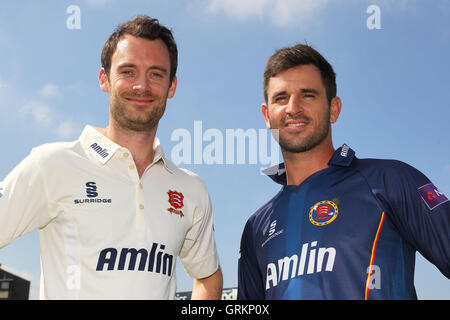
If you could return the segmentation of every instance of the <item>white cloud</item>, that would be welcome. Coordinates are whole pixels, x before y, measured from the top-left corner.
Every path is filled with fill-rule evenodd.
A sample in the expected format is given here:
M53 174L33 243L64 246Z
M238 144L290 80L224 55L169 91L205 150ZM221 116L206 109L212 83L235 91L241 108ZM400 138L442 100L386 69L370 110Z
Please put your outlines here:
M19 107L14 109L19 117L25 119L24 125L28 126L31 124L46 130L50 130L58 137L62 139L71 139L78 136L83 127L77 122L67 120L67 115L61 112L45 100L43 98L50 98L60 96L62 95L60 88L60 86L49 83L45 84L37 93L39 97L24 97L25 102L21 104L16 101L20 100L19 93L14 87L7 84L0 79L0 109L2 113L9 112L5 107L11 106L11 104L18 103Z
M209 14L214 14L223 13L232 18L243 21L254 19L268 19L277 26L284 27L300 23L309 22L316 19L315 13L329 2L329 0L206 0L205 12Z
M65 139L72 138L78 136L81 130L79 125L73 122L69 121L64 121L58 126L57 131L59 137Z
M45 98L50 98L59 96L60 94L58 86L57 86L53 84L49 83L45 85L38 91L39 95Z
M40 101L34 100L29 100L20 108L19 113L24 116L31 116L36 124L42 126L46 126L50 125L53 119L53 113L50 107L45 103Z
M270 4L271 0L231 0L208 0L209 3L206 7L206 11L213 14L218 13L223 11L226 14L231 17L236 18L239 20L246 20L252 17L256 17L260 18L263 17L265 8Z
M108 4L111 4L116 1L114 0L85 0L85 2L89 5L96 7L99 7L104 6Z

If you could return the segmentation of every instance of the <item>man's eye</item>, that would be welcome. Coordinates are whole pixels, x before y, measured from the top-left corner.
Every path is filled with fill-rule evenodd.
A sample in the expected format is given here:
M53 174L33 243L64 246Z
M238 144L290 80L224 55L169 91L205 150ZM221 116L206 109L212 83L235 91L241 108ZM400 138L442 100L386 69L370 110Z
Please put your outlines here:
M155 72L151 73L151 76L157 78L161 78L164 76L162 74Z
M122 74L127 75L131 75L134 73L130 70L125 70L120 73Z

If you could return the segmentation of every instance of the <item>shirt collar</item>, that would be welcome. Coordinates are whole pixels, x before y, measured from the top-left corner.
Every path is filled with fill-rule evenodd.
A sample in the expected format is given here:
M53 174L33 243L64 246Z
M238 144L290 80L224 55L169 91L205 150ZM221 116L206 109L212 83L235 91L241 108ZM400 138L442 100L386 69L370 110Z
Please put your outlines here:
M355 157L355 151L345 144L344 143L341 147L336 150L328 163L329 166L349 167ZM286 171L284 163L280 163L280 164L270 167L266 169L262 170L262 173L270 177L274 181L279 184L286 185L287 181Z
M126 150L126 148L122 147L111 140L102 134L92 126L88 125L84 128L79 140L82 146L88 154L92 155L93 157L104 165L111 159L116 152L120 149ZM150 166L160 161L162 161L166 169L172 174L176 166L171 161L166 158L162 147L158 138L156 136L154 142L155 153L153 161Z
M104 164L109 161L116 152L120 147L120 146L102 134L92 126L87 125L84 129L79 139L82 146L88 154L92 156L97 160Z
M173 173L176 168L177 168L175 164L165 157L165 155L161 144L158 138L156 137L155 136L154 147L156 149L152 165L158 162L158 161L162 161L165 168L171 173Z
M355 157L355 151L345 144L342 145L342 146L335 151L333 155L328 164L334 166L349 167Z

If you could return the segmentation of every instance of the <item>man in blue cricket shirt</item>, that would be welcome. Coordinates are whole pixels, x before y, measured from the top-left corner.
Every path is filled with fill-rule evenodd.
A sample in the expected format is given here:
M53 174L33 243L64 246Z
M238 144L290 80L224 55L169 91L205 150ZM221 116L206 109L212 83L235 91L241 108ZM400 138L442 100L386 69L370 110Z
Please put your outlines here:
M336 95L335 74L331 66L317 51L306 45L298 45L278 50L268 61L264 75L264 89L265 103L261 106L267 127L278 131L284 163L268 169L266 173L276 182L283 186L279 193L249 218L242 235L239 265L238 299L416 299L414 280L415 252L419 252L436 266L446 277L450 277L450 201L420 171L398 160L357 159L354 151L346 145L334 151L331 135L331 124L337 121L341 108L341 100Z

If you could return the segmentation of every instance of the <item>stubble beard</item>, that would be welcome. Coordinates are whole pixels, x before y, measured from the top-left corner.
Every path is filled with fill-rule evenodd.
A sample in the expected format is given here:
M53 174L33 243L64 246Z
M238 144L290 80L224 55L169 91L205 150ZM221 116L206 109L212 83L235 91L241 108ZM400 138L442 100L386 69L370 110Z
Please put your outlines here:
M319 126L314 129L308 136L302 139L298 139L288 138L278 129L278 141L281 148L283 152L292 153L301 153L306 152L313 149L322 143L326 139L329 134L330 128L329 124L330 122L330 110L328 110L320 121ZM309 118L303 117L303 119L307 120L309 125L311 120ZM274 127L270 118L269 117L270 124L272 129ZM282 126L285 121L287 121L285 117L281 122Z
M135 132L145 132L152 131L158 124L165 111L167 99L167 94L162 97L156 97L149 94L145 94L139 95L135 94L131 95L128 92L127 96L132 96L138 98L146 98L150 97L155 100L151 103L154 104L145 116L136 116L132 115L132 111L126 104L133 104L130 102L125 102L119 97L118 93L114 93L111 98L110 105L110 111L113 118L122 129ZM122 95L126 95L127 93L122 93Z

